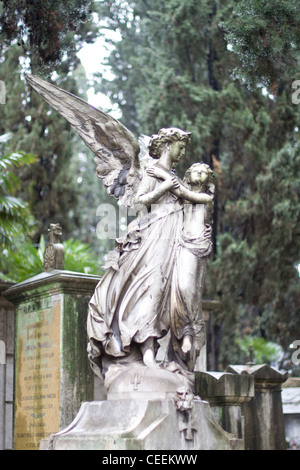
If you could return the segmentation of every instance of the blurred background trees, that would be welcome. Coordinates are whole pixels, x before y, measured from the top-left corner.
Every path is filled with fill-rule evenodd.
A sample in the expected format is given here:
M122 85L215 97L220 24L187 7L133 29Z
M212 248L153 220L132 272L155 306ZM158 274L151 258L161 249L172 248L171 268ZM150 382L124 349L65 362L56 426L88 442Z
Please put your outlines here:
M13 169L22 167L25 165L31 164L36 160L35 155L27 154L23 152L17 152L7 155L0 153L0 239L1 247L8 247L15 248L18 241L25 239L34 233L35 226L35 222L31 213L27 202L15 196L21 185L20 177L15 174ZM2 147L4 147L6 142L12 137L11 132L0 136L0 152Z
M2 155L22 152L36 155L36 162L21 168L22 172L15 170L16 175L22 183L14 190L35 219L35 229L31 234L30 240L37 248L42 234L46 235L50 223L61 223L64 239L78 238L83 242L94 245L96 259L101 258L96 233L96 208L107 195L95 176L93 156L79 138L71 132L69 124L49 107L43 100L26 85L25 72L33 73L56 83L71 92L84 98L88 85L86 76L77 54L84 43L91 43L95 41L99 33L95 8L92 1L73 0L64 2L48 0L34 1L12 0L14 1L0 1L0 78L6 85L6 103L0 106L0 135L10 134L10 139L3 144ZM12 272L13 265L0 266L0 270L6 272L9 267L11 277L19 279L18 274ZM26 252L26 243L19 244L19 251ZM101 271L100 266L93 265L97 273ZM82 207L83 199L87 209L83 212ZM8 260L6 255L2 259L2 264Z
M38 161L22 172L23 186L17 195L27 201L39 225L32 240L37 244L51 221L61 223L66 238L74 237L91 244L99 257L99 242L95 235L95 214L97 205L105 200L112 202L96 179L92 155L70 131L68 124L27 88L23 78L24 70L29 70L80 96L85 96L88 84L76 54L84 42L92 42L106 31L118 31L120 39L116 42L107 40L112 51L105 64L115 78L107 80L100 67L94 83L95 90L106 94L120 110L121 120L135 135L156 133L160 127L175 126L193 132L186 160L177 171L181 175L194 161L205 161L215 171L217 187L214 220L214 253L210 261L206 281L206 298L220 300L220 309L213 312L209 327L209 367L214 370L244 359L240 339L249 335L280 344L284 351L300 334L300 297L299 274L300 252L299 197L300 189L299 107L292 102L292 83L299 78L300 8L297 0L240 0L193 0L79 1L2 1L0 5L0 77L7 85L7 104L0 107L0 135L12 131L13 137L7 144L6 153L20 151L36 154Z

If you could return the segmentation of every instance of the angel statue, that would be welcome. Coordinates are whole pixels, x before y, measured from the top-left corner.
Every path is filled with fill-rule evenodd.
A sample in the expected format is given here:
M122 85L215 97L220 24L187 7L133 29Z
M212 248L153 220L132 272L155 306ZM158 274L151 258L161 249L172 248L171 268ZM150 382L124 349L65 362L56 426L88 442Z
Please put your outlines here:
M69 121L72 127L94 153L97 173L109 192L127 207L135 208L137 216L129 225L125 237L116 240L115 250L107 256L106 272L98 284L90 301L87 321L88 353L91 365L95 373L104 379L105 387L109 387L120 371L128 370L138 364L148 370L162 369L188 376L193 372L196 359L205 340L204 327L201 310L203 285L207 260L211 250L211 231L214 190L213 173L206 164L193 164L182 181L176 174L173 167L184 157L191 133L175 128L163 128L149 139L147 156L141 156L142 140L138 140L118 121L104 112L96 109L77 97L37 77L27 75L27 81L50 105ZM156 360L159 342L169 331L170 337L164 361L159 365Z

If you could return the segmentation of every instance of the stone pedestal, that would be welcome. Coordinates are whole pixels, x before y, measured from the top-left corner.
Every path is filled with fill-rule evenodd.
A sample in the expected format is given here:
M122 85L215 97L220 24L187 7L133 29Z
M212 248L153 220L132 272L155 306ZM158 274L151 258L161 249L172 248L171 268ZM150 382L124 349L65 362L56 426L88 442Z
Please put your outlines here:
M254 378L255 395L251 400L243 405L243 413L245 417L245 450L285 450L287 446L285 438L285 431L281 395L281 386L288 378L288 373L282 373L266 364L261 365L232 365L227 368L228 372L242 376L250 376Z
M235 435L224 430L215 419L209 403L193 395L180 374L163 369L150 367L138 363L124 367L124 371L118 374L109 387L108 400L102 401L87 402L83 404L76 418L70 426L41 442L41 450L59 450L175 450L230 450L243 448L243 441Z
M253 377L245 375L241 376L224 372L212 372L197 372L195 385L196 393L203 399L208 401L211 407L212 413L216 420L223 429L232 434L238 439L244 439L244 420L242 410L242 405L250 400L254 395L254 381Z
M95 276L66 271L53 270L36 276L12 287L5 292L5 297L15 305L15 374L14 449L19 450L38 449L42 439L70 424L76 415L82 402L93 399L93 375L89 365L86 350L87 339L86 334L86 320L88 303L99 279Z
M242 443L233 436L227 433L217 424L212 415L208 402L202 401L195 401L190 415L177 410L175 401L170 398L163 400L152 400L130 399L83 403L77 417L69 427L62 431L41 442L40 450L162 450L180 450L184 451L201 450L238 450L242 448Z

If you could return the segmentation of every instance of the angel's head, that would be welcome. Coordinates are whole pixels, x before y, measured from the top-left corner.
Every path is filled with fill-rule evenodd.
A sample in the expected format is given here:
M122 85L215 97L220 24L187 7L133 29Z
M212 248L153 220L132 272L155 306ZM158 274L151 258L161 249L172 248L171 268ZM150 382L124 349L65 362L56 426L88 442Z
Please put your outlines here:
M186 132L178 128L163 128L156 134L152 135L149 144L149 153L152 158L159 159L166 148L170 148L172 144L178 143L178 148L174 149L174 159L176 162L176 156L178 153L178 160L185 149L188 142L191 134L190 132Z
M214 192L214 173L208 165L204 163L194 163L186 172L184 178L184 182L190 185L195 187L204 192L209 192L213 194Z

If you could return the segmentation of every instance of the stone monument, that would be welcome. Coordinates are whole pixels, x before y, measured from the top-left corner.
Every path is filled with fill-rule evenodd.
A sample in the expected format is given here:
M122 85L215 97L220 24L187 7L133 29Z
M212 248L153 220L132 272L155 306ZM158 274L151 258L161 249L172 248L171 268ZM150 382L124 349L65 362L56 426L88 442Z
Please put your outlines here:
M19 450L39 450L40 441L70 424L76 415L83 401L93 399L93 378L86 355L82 353L86 347L86 317L88 302L99 279L97 276L63 270L63 248L59 240L61 229L57 223L50 226L50 242L45 251L45 272L13 286L5 291L5 297L15 305L15 387L14 420L14 449Z
M243 403L243 410L246 430L245 435L245 450L286 450L287 446L285 435L285 430L281 394L281 386L288 378L288 372L282 372L267 364L248 364L246 365L230 365L227 370L231 373L246 377L253 377L254 381L254 398Z
M236 437L222 429L212 415L209 403L195 396L195 363L205 343L205 324L202 313L202 294L207 261L212 248L211 236L214 193L214 174L205 163L196 163L188 169L182 180L176 175L175 166L184 156L191 134L177 128L164 128L150 138L146 138L147 146L142 146L120 122L69 93L36 77L27 75L27 81L52 107L65 117L95 155L98 176L107 188L109 193L138 215L129 225L126 235L116 240L116 247L108 256L105 267L106 273L97 285L89 304L87 323L89 362L95 374L104 379L108 401L84 403L74 422L70 426L42 442L41 448L64 449L227 449L240 447L241 443ZM159 340L169 333L169 343L163 361L158 365L156 358Z

